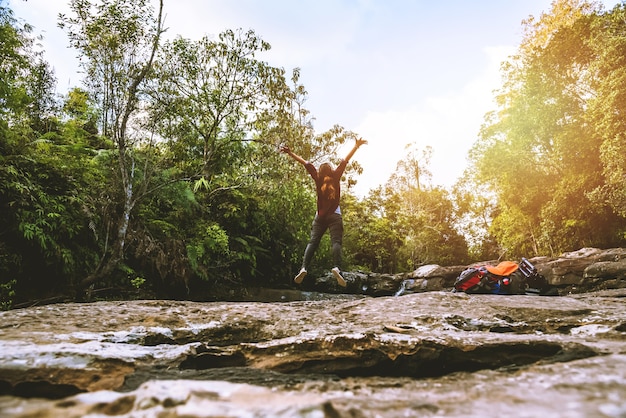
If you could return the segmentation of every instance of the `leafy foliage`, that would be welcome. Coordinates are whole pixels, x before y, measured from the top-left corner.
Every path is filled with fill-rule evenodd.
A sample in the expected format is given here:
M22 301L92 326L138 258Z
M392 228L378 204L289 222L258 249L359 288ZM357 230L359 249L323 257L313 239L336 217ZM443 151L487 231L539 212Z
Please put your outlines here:
M358 223L356 237L350 237L362 247L354 257L358 263L370 269L392 273L414 269L425 264L439 264L446 265L465 262L467 257L467 248L465 240L456 229L457 215L448 192L440 187L434 187L429 184L430 174L428 167L431 151L428 147L418 157L415 151L408 149L406 158L398 163L397 171L391 177L384 188L380 188L372 192L359 212L360 218Z
M538 20L530 19L526 22L526 34L518 55L504 67L507 81L498 96L500 110L489 115L471 155L475 171L475 181L489 185L497 194L498 207L490 227L490 232L510 256L552 254L587 246L607 247L624 242L613 231L624 230L624 218L610 209L599 197L611 195L613 208L619 208L620 192L616 193L615 180L607 184L619 164L617 154L602 152L613 145L615 140L623 135L623 126L606 123L607 115L624 113L619 103L607 98L606 82L613 84L616 67L604 68L609 62L600 60L620 36L614 29L621 26L623 36L624 20L616 16L623 13L623 5L617 6L613 12L602 13L598 5L580 1L562 0L553 3L552 10ZM611 60L623 60L623 50L618 49ZM609 132L602 128L608 126L616 127ZM597 107L602 105L602 117Z

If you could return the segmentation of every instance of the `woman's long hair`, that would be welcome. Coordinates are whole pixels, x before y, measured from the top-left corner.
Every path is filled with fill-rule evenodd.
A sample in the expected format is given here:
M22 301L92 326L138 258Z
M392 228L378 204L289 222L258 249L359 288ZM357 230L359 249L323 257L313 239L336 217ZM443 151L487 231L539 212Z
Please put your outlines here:
M322 163L319 168L318 173L318 178L322 179L321 192L327 199L332 200L336 198L336 192L335 188L333 184L333 175L334 171L332 167L329 163Z

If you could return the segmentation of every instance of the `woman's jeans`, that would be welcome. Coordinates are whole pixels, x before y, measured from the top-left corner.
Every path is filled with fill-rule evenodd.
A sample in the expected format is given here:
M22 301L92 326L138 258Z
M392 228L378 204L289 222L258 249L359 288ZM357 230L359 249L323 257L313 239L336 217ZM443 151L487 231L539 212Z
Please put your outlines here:
M342 214L334 213L324 217L320 217L316 214L312 224L310 240L305 250L303 262L303 268L307 270L324 233L329 229L332 248L332 255L335 266L341 268L341 258L343 231L343 227Z

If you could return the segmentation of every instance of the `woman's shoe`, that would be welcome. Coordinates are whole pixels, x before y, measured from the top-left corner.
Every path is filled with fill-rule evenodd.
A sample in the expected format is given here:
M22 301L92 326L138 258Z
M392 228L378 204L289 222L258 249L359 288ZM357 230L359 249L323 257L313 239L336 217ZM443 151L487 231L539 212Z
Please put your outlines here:
M345 280L342 276L340 271L338 267L334 267L331 271L337 280L338 284L342 287L346 287L347 284Z
M302 268L299 273L298 273L294 279L294 282L300 284L303 280L307 273L306 269Z

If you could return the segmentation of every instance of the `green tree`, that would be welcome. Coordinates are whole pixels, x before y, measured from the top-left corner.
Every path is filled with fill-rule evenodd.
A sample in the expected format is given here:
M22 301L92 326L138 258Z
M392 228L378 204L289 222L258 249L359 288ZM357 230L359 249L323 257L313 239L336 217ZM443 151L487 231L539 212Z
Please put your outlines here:
M394 206L399 209L398 219L400 224L399 230L402 231L403 244L399 251L403 262L399 267L403 269L413 269L421 265L433 263L444 265L464 261L467 257L467 246L465 240L455 229L456 220L454 208L448 192L443 188L430 186L430 173L428 168L432 151L428 146L418 157L415 150L408 149L407 156L398 163L396 172L392 175L387 184L387 190L390 195L395 195L394 200L398 203Z
M0 220L0 285L6 286L12 283L9 294L22 299L53 291L63 291L89 259L89 237L82 228L81 215L85 207L83 199L86 154L80 145L60 135L55 97L53 90L55 79L48 66L33 49L33 39L29 37L32 29L28 24L21 26L15 21L9 8L0 7L0 114Z
M33 41L28 34L33 30L30 25L20 26L13 16L13 11L7 7L0 5L0 116L0 127L6 130L9 123L17 122L13 117L23 108L26 91L23 81L25 75L30 67L30 47Z
M393 196L388 198L381 186L370 191L366 197L359 200L349 195L347 197L348 204L345 209L345 219L346 229L344 251L347 260L358 269L384 273L394 273L398 271L400 263L399 256L399 251L404 241L403 233L397 220L398 211L393 209L398 203Z
M595 58L590 64L590 72L597 75L590 81L591 89L597 93L589 99L589 111L596 135L601 138L600 157L603 168L604 183L597 188L592 195L595 203L599 206L606 202L621 218L626 218L626 183L624 179L626 175L626 122L624 115L626 108L626 4L617 4L611 12L599 16L591 22L591 45L595 51ZM626 239L626 231L623 226L619 231L622 239Z
M518 54L504 66L506 81L497 98L500 110L488 114L479 140L470 154L477 182L485 184L497 193L498 208L494 215L490 233L510 256L553 254L586 246L609 246L618 243L614 231L622 223L603 202L591 199L592 191L602 189L602 163L600 151L603 142L590 113L590 104L599 99L597 84L602 77L593 67L604 48L597 43L598 35L593 33L594 22L606 19L598 4L572 0L562 0L553 3L551 11L537 20L531 18L525 24L526 32Z
M256 271L259 255L265 252L258 236L264 222L256 215L267 193L258 187L268 170L262 167L268 164L276 147L254 127L259 126L261 116L268 118L268 108L281 109L288 105L289 92L284 79L284 71L270 66L255 57L271 47L252 31L245 32L227 30L215 42L206 37L196 42L180 37L164 45L155 64L157 77L152 85L149 122L166 142L167 154L180 178L192 182L201 210L200 221L189 230L180 230L186 238L187 256L195 273L204 278L225 276L229 269L238 276L251 276Z
M145 177L150 171L142 169L143 179L137 176L136 146L144 137L142 133L135 135L131 129L138 113L140 104L141 88L150 73L163 30L162 23L163 1L159 1L159 8L156 14L147 0L103 0L95 6L88 0L73 0L69 3L74 16L60 15L60 26L67 29L71 43L83 56L82 64L86 75L86 81L101 110L101 132L115 143L118 168L116 179L118 188L114 195L113 216L114 232L111 246L104 242L102 261L96 270L81 282L81 287L85 287L108 275L124 261L127 236L134 208L147 189L148 181ZM108 227L101 225L103 231Z
M376 271L392 273L414 269L421 265L433 263L444 265L462 263L467 259L467 244L464 237L456 230L457 216L449 192L440 187L433 187L430 183L431 176L429 166L432 150L428 147L420 152L407 146L407 156L397 164L397 168L384 186L374 190L361 203L355 228L355 232L351 233L349 248L355 247L359 249L354 255L355 262Z
M473 180L476 175L473 167L469 167L460 181L455 184L451 192L454 206L457 230L464 236L467 242L469 260L485 260L498 259L504 254L495 237L491 234L490 229L492 222L498 211L497 194L484 183L478 184Z
M66 294L68 289L95 264L96 247L93 235L85 222L85 213L93 213L97 204L90 198L93 185L103 181L91 164L95 151L85 143L82 137L64 129L61 124L61 133L49 132L32 141L20 132L9 131L7 137L15 139L4 144L2 157L0 157L0 210L2 217L0 240L3 256L0 266L4 277L16 279L15 289L18 298L35 298L50 292Z
M234 152L236 158L244 152L244 143L253 139L249 135L259 112L265 106L284 106L280 103L285 85L283 71L255 58L256 55L270 49L270 45L251 31L245 32L228 30L219 35L217 43L205 37L196 42L179 37L163 46L156 64L158 79L153 87L151 113L152 123L157 124L163 137L177 139L171 143L182 152L193 152L186 161L194 166L187 169L193 176L204 176L207 182L211 182L215 173L223 173L231 164L227 157Z

